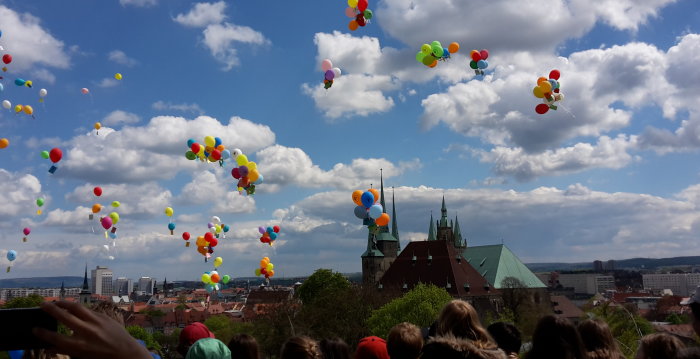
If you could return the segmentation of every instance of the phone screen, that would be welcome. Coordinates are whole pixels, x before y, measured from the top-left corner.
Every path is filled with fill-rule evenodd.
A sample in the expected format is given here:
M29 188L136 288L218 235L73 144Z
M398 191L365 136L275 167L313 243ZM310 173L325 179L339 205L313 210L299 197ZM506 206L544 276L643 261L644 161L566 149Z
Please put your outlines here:
M57 331L57 320L39 308L17 308L15 309L0 309L0 351L27 349L47 348L51 345L43 341L34 336L32 332L32 328L39 327L52 331Z

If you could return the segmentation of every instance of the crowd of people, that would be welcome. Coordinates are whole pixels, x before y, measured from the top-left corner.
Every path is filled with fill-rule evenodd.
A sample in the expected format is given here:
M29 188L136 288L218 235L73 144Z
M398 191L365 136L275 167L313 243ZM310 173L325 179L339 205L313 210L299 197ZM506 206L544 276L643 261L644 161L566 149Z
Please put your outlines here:
M318 341L307 336L293 336L282 345L279 354L280 359L499 359L513 358L540 359L625 359L606 322L598 319L586 319L576 326L566 319L550 315L540 319L534 331L528 350L523 351L521 334L513 324L502 322L493 323L486 328L481 324L477 311L465 300L453 300L445 305L431 327L422 329L413 324L405 322L395 325L386 336L386 340L376 336L367 337L360 340L354 353L349 345L339 338L328 338ZM132 359L151 359L159 357L129 335L120 316L108 307L90 309L76 302L42 303L42 309L73 331L70 336L38 328L34 330L35 335L52 346L50 351L37 350L25 351L24 358L71 358ZM256 338L246 334L237 334L227 344L221 341L202 323L194 323L181 330L177 350L185 359L260 359L261 355ZM700 348L687 346L675 336L665 333L654 333L640 338L636 359L671 359L700 358ZM700 335L700 294L689 303L693 317L693 327ZM61 353L63 356L48 353Z

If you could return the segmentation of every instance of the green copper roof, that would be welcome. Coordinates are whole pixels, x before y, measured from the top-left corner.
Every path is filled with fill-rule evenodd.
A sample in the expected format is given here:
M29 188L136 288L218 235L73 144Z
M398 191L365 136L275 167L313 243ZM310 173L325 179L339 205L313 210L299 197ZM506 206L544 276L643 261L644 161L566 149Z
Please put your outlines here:
M543 282L539 279L504 245L488 245L484 246L467 247L463 253L463 257L492 285L496 288L500 290L502 280L507 277L514 277L518 279L528 288L546 288Z
M436 239L436 237L432 212L431 213L429 229L429 232L427 240L430 241L435 241Z
M377 249L376 244L373 239L374 239L375 235L374 235L370 232L368 235L367 248L365 252L363 253L361 257L384 257L383 253L379 250Z
M447 210L446 208L444 195L443 194L442 203L441 214L441 218L439 224L440 227L446 227L448 226L447 219Z
M463 242L461 241L463 240L461 234L460 228L457 217L455 217L454 228L454 237L455 245L457 246L461 246Z

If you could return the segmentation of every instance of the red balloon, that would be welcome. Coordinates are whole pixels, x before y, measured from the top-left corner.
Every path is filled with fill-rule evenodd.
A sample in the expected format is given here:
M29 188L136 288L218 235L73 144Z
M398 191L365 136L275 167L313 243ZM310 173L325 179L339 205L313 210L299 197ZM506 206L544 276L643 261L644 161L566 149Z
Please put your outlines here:
M207 232L204 236L204 237L207 242L211 242L214 238L215 239L214 235L211 232Z
M260 239L261 242L264 243L268 243L270 242L270 238L265 236L261 236Z
M273 228L273 230L275 233L279 233L280 229L281 228L277 225L276 224Z
M97 196L101 196L102 192L102 191L101 187L96 187L93 189L93 193Z
M2 59L5 64L8 64L12 62L12 56L10 54L7 54L3 55Z
M209 240L209 246L210 248L214 247L218 244L218 240L216 238L212 238L210 242Z
M560 93L560 89L558 88L554 90L553 91L553 92L558 93Z
M221 153L220 151L215 149L215 150L212 151L211 156L213 160L218 161L221 159Z
M558 80L560 77L560 71L555 69L549 73L549 78L551 79Z
M471 57L473 61L478 62L480 60L482 60L482 58L481 54L477 51L476 50L472 52Z
M363 15L364 14L358 14L355 20L358 24L358 25L363 27L364 26L366 25L366 21Z
M232 169L231 174L235 179L240 179L241 177L238 167L236 167Z
M186 241L190 239L190 233L186 232L183 232L182 236L183 240L187 240Z
M200 150L201 145L197 143L193 143L190 149L193 153L198 154Z
M488 50L484 49L480 51L480 55L482 60L486 60L488 58L489 54Z
M49 152L50 160L54 163L55 163L59 162L62 158L62 151L58 148L54 148Z
M240 178L238 183L237 186L243 188L245 188L249 186L250 182L248 178L246 177L242 177L244 178Z
M543 114L549 111L549 106L545 104L538 104L535 109L538 114Z
M368 1L366 0L359 0L358 3L357 7L360 12L364 12L367 9L368 5ZM360 25L363 26L365 25Z

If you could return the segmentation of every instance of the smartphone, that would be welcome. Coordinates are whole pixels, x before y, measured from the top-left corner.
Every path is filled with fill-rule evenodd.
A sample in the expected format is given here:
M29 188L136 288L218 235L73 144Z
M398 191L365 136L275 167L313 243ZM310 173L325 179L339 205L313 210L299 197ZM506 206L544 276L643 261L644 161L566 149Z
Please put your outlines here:
M57 331L57 320L51 316L40 308L17 308L15 309L0 309L0 351L27 349L49 348L50 344L43 341L34 336L32 332L32 328L39 327L52 331Z

